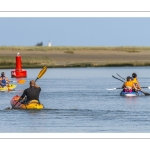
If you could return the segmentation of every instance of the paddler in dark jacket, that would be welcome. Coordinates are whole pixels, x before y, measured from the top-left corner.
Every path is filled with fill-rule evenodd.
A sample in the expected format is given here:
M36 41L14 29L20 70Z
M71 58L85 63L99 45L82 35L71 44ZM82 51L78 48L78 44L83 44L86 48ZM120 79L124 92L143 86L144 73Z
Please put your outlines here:
M41 89L39 86L37 86L34 80L31 80L30 83L30 87L24 90L23 94L22 95L19 100L20 101L22 102L20 103L25 103L26 104L30 102L32 100L38 100L40 104L39 97ZM21 101L22 100L24 101Z
M132 75L132 81L138 90L142 90L139 83L137 79L137 75L138 74L134 73Z
M133 82L132 83L132 79L129 75L127 78L127 80L122 86L124 92L132 92L133 89L137 90L137 89Z

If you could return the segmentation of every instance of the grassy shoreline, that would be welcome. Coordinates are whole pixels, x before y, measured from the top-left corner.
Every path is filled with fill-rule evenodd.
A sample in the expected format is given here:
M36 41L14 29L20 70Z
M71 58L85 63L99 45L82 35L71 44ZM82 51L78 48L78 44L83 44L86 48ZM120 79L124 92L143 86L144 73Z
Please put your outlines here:
M15 67L15 58L18 51L21 54L22 58L22 67L25 68L40 68L46 65L47 67L52 68L56 68L77 67L98 67L129 66L150 66L150 58L149 60L150 52L150 47L64 47L66 46L58 47L36 46L31 47L9 46L0 46L0 69L14 69Z

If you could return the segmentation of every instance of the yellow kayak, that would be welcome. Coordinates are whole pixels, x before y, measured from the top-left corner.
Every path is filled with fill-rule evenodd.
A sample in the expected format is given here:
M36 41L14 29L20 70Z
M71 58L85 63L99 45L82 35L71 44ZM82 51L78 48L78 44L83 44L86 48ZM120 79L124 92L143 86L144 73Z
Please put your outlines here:
M11 106L15 108L13 109L43 109L44 108L43 104L39 103L38 100L32 100L27 104L20 104L22 103L18 102L18 99L21 97L17 95L13 97L10 103L11 103Z
M0 87L0 91L11 91L16 90L14 89L18 86L14 84L9 84L9 86Z

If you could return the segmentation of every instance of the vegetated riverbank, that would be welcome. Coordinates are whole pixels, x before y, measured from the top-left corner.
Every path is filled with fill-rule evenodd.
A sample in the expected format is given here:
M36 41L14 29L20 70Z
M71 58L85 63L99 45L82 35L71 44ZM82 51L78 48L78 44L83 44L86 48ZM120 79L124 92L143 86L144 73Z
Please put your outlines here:
M23 68L40 68L46 65L48 67L100 67L104 67L109 66L107 67L116 66L150 66L150 47L67 47L63 46L61 47L57 47L51 46L53 47L41 46L23 47L17 46L1 46L0 49L0 68L15 68L15 64L16 60L15 58L18 51L22 57L22 64Z

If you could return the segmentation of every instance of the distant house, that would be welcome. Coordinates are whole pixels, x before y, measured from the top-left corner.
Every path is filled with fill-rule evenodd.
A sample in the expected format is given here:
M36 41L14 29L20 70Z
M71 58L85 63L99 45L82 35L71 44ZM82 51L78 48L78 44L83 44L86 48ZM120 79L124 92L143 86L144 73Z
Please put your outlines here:
M49 48L50 47L52 46L50 41L48 44Z

